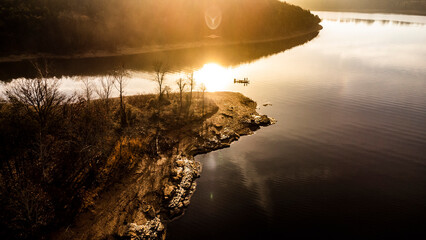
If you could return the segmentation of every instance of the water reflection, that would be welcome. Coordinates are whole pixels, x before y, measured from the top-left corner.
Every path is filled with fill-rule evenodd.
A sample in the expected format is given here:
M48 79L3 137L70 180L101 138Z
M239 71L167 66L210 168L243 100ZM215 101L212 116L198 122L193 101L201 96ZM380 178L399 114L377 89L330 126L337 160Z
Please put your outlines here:
M133 72L152 72L152 62L159 59L169 63L172 72L178 72L184 70L194 70L202 68L205 64L213 62L221 65L225 67L234 66L255 61L284 51L305 43L316 37L319 33L313 33L288 40L269 42L245 44L238 44L223 46L214 46L175 50L135 55L110 57L79 59L49 59L53 75L57 77L88 76L94 76L107 74L118 66L124 65L125 68ZM31 64L27 61L22 61L18 62L0 62L0 80L5 81L9 81L16 78L25 77L35 77L36 74Z
M208 91L217 91L221 90L228 89L232 81L231 80L235 75L235 71L231 68L226 68L219 65L215 63L207 63L200 69L194 72L194 77L198 84L204 84Z
M328 18L322 20L334 21L337 21L341 23L365 23L369 25L379 23L377 24L386 25L399 25L403 26L406 25L410 25L417 26L415 25L422 26L426 24L424 23L419 23L402 21L388 20L376 20L368 19L350 18L330 19L326 19Z
M382 23L392 23L390 22L398 23L402 23L402 25L419 25L421 26L426 24L426 19L422 16L413 15L391 14L369 13L342 12L313 11L313 13L318 15L321 19L325 20L329 20L338 21L343 20L342 23L349 21L360 23L371 23L375 22Z
M260 104L260 112L277 118L278 124L262 129L253 136L240 138L231 148L196 157L205 165L196 191L185 216L170 225L168 232L169 239L280 239L284 236L295 238L326 236L330 238L415 238L426 235L422 222L426 214L426 160L426 139L424 135L426 131L426 17L397 15L316 12L324 19L319 37L303 46L246 64L231 68L234 73L255 80L247 87L230 84L227 90L238 91L252 98ZM362 21L338 19L371 19L372 25ZM263 107L264 102L271 102L273 106ZM409 22L415 24L395 24L391 22ZM214 193L214 202L209 199L210 193Z
M255 199L258 199L258 204L265 212L267 216L271 216L273 211L268 184L268 181L273 180L271 176L267 174L261 174L258 170L254 161L250 161L250 157L247 156L247 153L239 153L235 151L229 154L232 156L228 159L238 168L242 175L242 181L246 188L251 190L256 193Z

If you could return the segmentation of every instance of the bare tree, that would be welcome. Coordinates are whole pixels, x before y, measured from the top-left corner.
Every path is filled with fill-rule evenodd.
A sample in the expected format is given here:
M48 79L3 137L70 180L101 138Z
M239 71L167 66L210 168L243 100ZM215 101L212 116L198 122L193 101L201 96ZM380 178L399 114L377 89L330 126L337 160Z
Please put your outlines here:
M186 85L185 81L181 78L179 78L176 82L177 86L178 84L179 94L179 101L180 105L179 118L182 112L183 104L183 94L185 90Z
M99 81L100 85L100 88L96 89L96 92L99 97L104 103L107 115L108 113L109 115L109 102L111 97L114 84L114 78L110 76L104 76L106 77L101 77Z
M121 125L124 127L127 125L127 120L125 107L123 99L124 95L124 89L127 84L128 77L128 73L124 68L124 66L123 66L113 72L114 81L114 85L118 92L119 92L120 106Z
M205 95L206 87L204 83L201 83L200 88L200 89L202 93L202 116L204 116L205 108Z
M167 98L170 98L170 95L169 95L172 91L171 87L167 85L164 87L163 93L164 92L165 93Z
M157 153L158 155L160 150L159 143L159 139L161 128L160 129L161 116L161 112L163 96L164 92L166 88L165 83L165 75L166 75L168 71L168 66L163 62L158 60L153 63L154 73L154 77L152 80L157 84L158 90L158 106L156 114L156 117L157 121L155 143Z
M192 104L192 99L193 91L195 87L196 83L194 77L194 72L192 71L191 73L187 74L187 83L189 87L190 90L188 98L188 111L187 113L188 115Z
M154 77L153 81L156 82L156 83L158 87L159 101L161 101L163 96L165 84L165 76L169 70L167 64L163 63L165 62L159 61L158 60L153 63L154 71Z
M93 96L94 87L90 79L86 77L82 77L84 78L81 78L83 94L84 97L88 104L89 103L90 105L90 102Z
M59 79L54 78L50 79L42 77L44 78L26 79L19 79L10 84L5 93L9 101L22 103L29 115L34 117L37 121L42 129L45 128L50 118L54 114L57 107L66 100L65 95L59 92Z
M38 77L33 79L25 78L16 80L7 87L5 93L10 102L20 104L26 109L27 113L31 118L35 119L39 126L39 161L43 169L43 176L46 177L45 166L45 135L50 122L58 116L59 112L59 106L63 104L67 99L65 95L59 91L59 87L60 83L58 78L47 78L48 70L47 62L42 68L37 62L32 62L38 74Z

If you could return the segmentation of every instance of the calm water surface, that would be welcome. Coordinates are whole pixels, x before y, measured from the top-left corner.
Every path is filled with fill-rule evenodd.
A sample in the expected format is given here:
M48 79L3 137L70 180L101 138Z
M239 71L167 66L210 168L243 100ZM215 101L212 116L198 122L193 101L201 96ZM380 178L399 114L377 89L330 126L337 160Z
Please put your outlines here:
M195 193L185 215L168 227L168 239L273 239L303 237L354 238L425 238L426 224L426 17L398 15L318 12L324 28L319 34L292 41L240 46L206 48L122 57L56 61L57 76L63 79L62 89L67 92L79 91L81 84L78 80L79 76L88 76L95 81L115 65L122 62L133 73L127 89L128 94L152 92L154 88L151 78L150 59L167 57L174 64L169 79L170 84L187 70L195 70L196 81L205 83L210 91L239 91L259 102L259 112L275 117L278 121L276 125L261 129L254 136L244 137L230 148L198 156L204 168ZM27 62L0 63L0 79L7 81L32 75ZM251 80L250 86L234 85L231 80L247 77ZM273 106L262 107L267 102Z
M271 102L273 107L261 107L259 111L274 117L279 121L276 125L262 129L253 136L243 138L229 149L222 150L197 157L203 164L204 168L190 206L183 217L171 224L168 230L168 239L274 239L303 237L354 238L396 238L405 239L425 237L426 221L426 18L415 16L371 14L330 13L319 12L324 28L316 38L307 44L231 69L253 80L248 87L228 85L222 89L242 92L260 103Z

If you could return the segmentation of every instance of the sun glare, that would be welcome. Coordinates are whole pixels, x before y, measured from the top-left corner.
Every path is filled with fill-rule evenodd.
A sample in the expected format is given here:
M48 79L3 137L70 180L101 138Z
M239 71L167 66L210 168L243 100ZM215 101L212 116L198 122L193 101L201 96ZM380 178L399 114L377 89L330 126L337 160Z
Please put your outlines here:
M231 84L234 76L233 69L229 68L225 68L215 63L207 63L200 69L194 72L194 77L199 85L202 83L206 86L207 91L216 91L227 90Z

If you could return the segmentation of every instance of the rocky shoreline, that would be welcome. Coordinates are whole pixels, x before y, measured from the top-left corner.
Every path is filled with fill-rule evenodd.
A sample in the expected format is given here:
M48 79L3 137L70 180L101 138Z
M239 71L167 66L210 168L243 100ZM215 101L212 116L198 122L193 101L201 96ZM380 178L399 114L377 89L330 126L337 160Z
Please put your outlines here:
M163 191L163 196L165 203L164 210L166 213L168 220L164 219L159 215L155 216L152 220L148 221L144 224L140 225L133 223L128 224L128 229L123 238L135 240L142 239L165 239L165 225L173 219L182 215L185 209L189 206L191 198L196 189L196 179L201 176L202 166L200 162L195 160L193 155L187 157L180 155L173 160L172 176L172 183L164 186ZM265 115L254 115L249 117L245 117L239 120L241 126L245 126L235 131L225 126L217 125L212 125L214 133L200 145L196 145L196 149L192 150L192 154L197 154L206 153L216 150L229 147L232 142L236 141L242 136L252 134L262 126L268 126L276 123L276 120Z
M201 163L193 159L195 158L189 158L178 156L174 162L174 168L172 169L172 173L174 182L172 184L164 186L163 193L163 198L165 203L164 210L168 213L170 217L176 217L182 215L185 208L189 206L190 199L196 188L196 184L195 180L200 177L201 171ZM158 239L163 237L165 228L164 220L159 214L152 219L148 221L144 224L140 225L133 223L128 224L128 229L123 237L130 239Z

